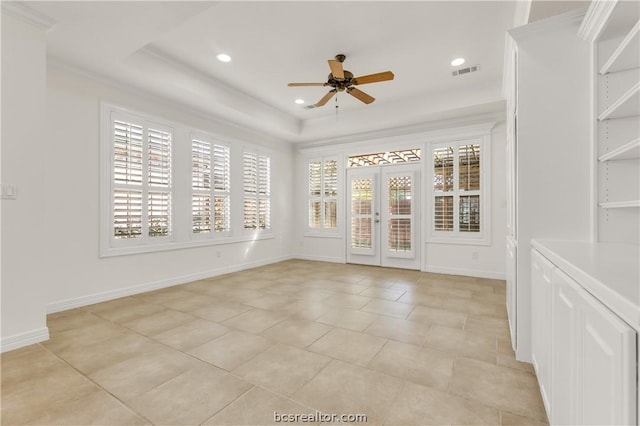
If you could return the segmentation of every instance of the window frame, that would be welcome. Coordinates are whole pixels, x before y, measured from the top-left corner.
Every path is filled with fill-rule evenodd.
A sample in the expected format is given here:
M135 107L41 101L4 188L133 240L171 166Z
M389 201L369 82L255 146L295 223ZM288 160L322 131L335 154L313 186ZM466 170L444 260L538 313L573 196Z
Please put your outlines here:
M157 247L165 247L171 244L176 239L175 214L175 177L174 173L176 144L175 127L171 122L147 116L109 105L101 104L101 159L100 163L101 177L101 189L100 193L101 209L100 227L101 231L101 255L124 254L132 252L151 251ZM114 173L115 166L113 133L115 121L120 121L140 125L143 129L142 150L143 154L142 167L142 179L139 186L142 197L142 232L140 238L122 239L114 238L114 190L119 189L126 189L127 185L115 182ZM163 187L150 184L148 176L148 138L149 128L171 133L170 181L168 187ZM169 236L148 236L148 198L149 192L168 192L170 201L169 216Z
M427 193L426 204L427 227L426 243L433 243L475 245L491 245L491 138L490 133L480 135L452 138L445 140L436 140L428 142L425 153L426 181ZM476 144L480 146L480 190L461 191L459 187L459 150L460 146ZM448 192L435 192L434 187L434 165L433 156L435 149L450 147L454 147L453 176L453 190ZM460 210L459 206L461 197L479 195L480 203L480 232L465 232L459 230L460 220ZM450 231L438 231L434 229L435 213L435 198L444 194L453 196L453 219L454 229Z
M305 197L307 201L306 206L305 236L327 236L331 237L340 236L340 201L342 184L341 173L341 164L339 156L335 155L329 155L327 156L312 157L306 159L306 184L305 189L306 193ZM325 168L328 161L336 161L336 195L327 197L325 189ZM320 162L320 195L316 196L311 195L310 164L316 162ZM336 207L336 226L331 228L325 226L325 202L334 202ZM309 222L311 211L311 202L320 202L320 227L311 227Z
M192 131L189 137L190 167L189 166L190 178L189 182L190 194L190 224L189 229L190 239L195 240L219 240L231 237L233 233L234 222L231 214L232 210L233 189L232 168L233 159L232 156L232 148L230 144L208 134ZM211 159L211 188L202 190L196 190L193 186L193 143L196 141L210 144L212 156ZM204 195L208 195L212 201L211 223L212 228L209 232L195 233L193 230L193 196L197 194ZM228 191L223 191L216 190L213 181L213 170L214 166L213 149L216 145L228 150L229 159L227 175L228 183ZM224 231L215 231L215 210L213 205L216 196L224 196L228 197L229 228Z
M272 191L273 161L273 156L271 152L251 146L243 146L240 164L243 178L242 183L242 196L240 201L242 217L241 228L244 235L260 236L263 235L272 235L273 225L271 214L272 201L273 195ZM256 156L256 193L247 192L245 181L245 156L248 154ZM256 204L256 228L245 228L245 198L255 198ZM260 187L259 164L261 156L269 159L269 172L267 193L261 194ZM268 212L268 227L262 228L259 226L260 218L260 198L268 200L269 209Z
M101 100L99 106L99 231L98 254L100 258L104 258L175 250L274 239L272 219L272 231L257 233L243 233L242 223L237 219L242 212L242 164L241 153L245 146L250 150L263 152L271 157L272 171L275 157L270 149L249 142L202 129L180 122L170 120ZM153 123L155 129L161 126L172 128L172 201L171 206L172 238L154 237L150 244L121 243L113 245L111 236L113 232L112 198L113 194L113 132L111 118L112 114L118 114L131 120ZM231 232L228 236L217 238L191 238L192 230L192 187L191 140L189 136L193 133L211 138L216 142L230 147L230 179L232 196L230 200L231 218Z

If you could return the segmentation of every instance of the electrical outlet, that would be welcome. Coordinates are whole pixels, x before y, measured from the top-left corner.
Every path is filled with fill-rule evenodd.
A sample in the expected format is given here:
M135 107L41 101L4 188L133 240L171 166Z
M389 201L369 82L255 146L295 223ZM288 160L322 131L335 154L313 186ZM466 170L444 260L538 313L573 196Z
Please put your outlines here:
M473 260L478 260L479 256L479 253L477 251L473 251L475 252L472 252L472 256L471 256Z
M9 199L7 200L16 199L17 197L17 189L15 185L3 184L1 186L1 198L4 199Z

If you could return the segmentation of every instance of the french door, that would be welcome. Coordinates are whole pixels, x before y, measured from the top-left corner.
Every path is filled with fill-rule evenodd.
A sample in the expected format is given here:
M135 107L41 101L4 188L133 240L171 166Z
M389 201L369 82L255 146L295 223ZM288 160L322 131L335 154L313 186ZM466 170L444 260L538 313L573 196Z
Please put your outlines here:
M347 174L347 262L352 263L420 270L420 247L419 182L420 164L403 164L365 167L348 169Z

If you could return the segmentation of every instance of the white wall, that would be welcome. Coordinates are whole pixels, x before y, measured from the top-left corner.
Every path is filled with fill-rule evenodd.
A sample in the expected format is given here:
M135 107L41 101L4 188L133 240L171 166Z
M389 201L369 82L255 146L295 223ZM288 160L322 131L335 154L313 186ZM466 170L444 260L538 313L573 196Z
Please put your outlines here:
M2 200L1 211L2 222L1 295L1 333L2 337L1 351L7 350L48 339L45 318L46 288L51 282L43 266L46 249L42 244L45 230L43 193L46 176L44 169L45 154L42 149L47 143L44 130L46 110L46 64L45 57L46 47L45 30L9 13L2 13L2 136L1 180L3 184L17 185L17 200Z
M434 272L500 279L505 279L506 196L506 164L505 159L506 141L505 124L500 122L492 131L491 168L491 215L492 229L490 245L437 244L433 243L425 244L426 256L421 269ZM296 257L337 262L345 262L346 240L344 222L341 226L339 238L322 238L305 235L307 215L307 159L323 155L340 156L345 162L348 156L355 153L360 154L382 150L403 149L417 147L424 149L426 140L437 140L440 135L450 135L466 131L465 121L461 120L457 127L447 127L451 123L442 123L443 128L438 128L437 123L430 125L434 130L377 139L357 139L339 146L320 146L299 149L296 155L296 235L293 248ZM346 206L345 189L341 195L342 206ZM339 216L344 217L344 207L338 211ZM426 181L423 169L422 182ZM476 252L478 259L473 259ZM425 190L422 197L426 197Z
M194 115L128 90L121 90L53 65L48 72L47 114L46 167L47 187L39 194L44 197L45 213L45 228L43 242L46 256L44 265L48 276L46 290L51 312L128 293L190 280L246 267L280 260L289 256L292 238L292 230L289 225L293 219L291 210L293 186L293 152L290 144L277 141ZM272 225L274 238L270 239L151 253L103 258L99 256L99 136L100 100L190 126L200 130L264 146L273 152L272 163ZM187 135L176 134L176 144L188 143ZM231 155L241 153L234 144ZM242 196L237 191L231 197Z

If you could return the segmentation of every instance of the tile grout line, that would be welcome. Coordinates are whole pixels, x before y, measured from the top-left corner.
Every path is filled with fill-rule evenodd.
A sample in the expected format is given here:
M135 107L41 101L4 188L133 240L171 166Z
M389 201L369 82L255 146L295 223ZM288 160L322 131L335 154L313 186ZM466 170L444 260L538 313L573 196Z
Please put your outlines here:
M86 380L94 385L99 389L107 394L111 396L127 409L139 416L143 419L151 424L155 424L153 422L141 413L140 413L132 407L125 403L124 401L95 381L87 375L83 373L65 359L61 357L57 354L46 347L41 345L47 352L61 361L66 365L79 374Z

